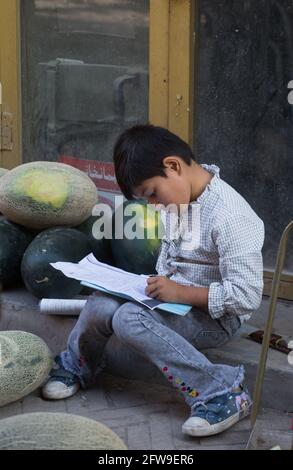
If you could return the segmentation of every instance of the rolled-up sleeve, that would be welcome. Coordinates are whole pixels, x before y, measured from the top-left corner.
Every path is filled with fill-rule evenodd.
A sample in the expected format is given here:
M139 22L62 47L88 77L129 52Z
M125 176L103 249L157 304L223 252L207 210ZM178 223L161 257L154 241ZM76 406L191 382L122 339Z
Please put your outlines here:
M219 318L227 313L231 313L240 316L250 316L259 306L262 300L263 284L263 263L262 250L265 233L265 229L263 221L259 218L252 220L248 217L244 216L243 217L229 218L223 223L213 229L213 240L217 247L219 255L219 267L222 279L222 282L213 282L209 285L208 302L208 307L209 313L212 318Z

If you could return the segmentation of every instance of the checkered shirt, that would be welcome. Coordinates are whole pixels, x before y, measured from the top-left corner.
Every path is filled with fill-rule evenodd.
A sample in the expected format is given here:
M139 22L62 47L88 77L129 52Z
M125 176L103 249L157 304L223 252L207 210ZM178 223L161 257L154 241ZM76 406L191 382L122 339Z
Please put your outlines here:
M192 238L196 241L195 248L190 249L190 244L186 250L186 242L191 240L185 237L187 224L178 225L178 216L174 218L174 214L165 211L163 219L165 230L156 266L156 270L159 275L167 275L179 284L204 287L209 287L208 298L208 310L211 317L217 319L228 313L238 315L242 323L248 320L261 303L263 288L263 263L262 250L265 232L264 224L244 198L232 187L220 178L220 169L217 165L200 164L204 168L214 175L198 198L190 203L186 212L188 225L192 214L196 213L196 227L189 229L189 237L193 230Z

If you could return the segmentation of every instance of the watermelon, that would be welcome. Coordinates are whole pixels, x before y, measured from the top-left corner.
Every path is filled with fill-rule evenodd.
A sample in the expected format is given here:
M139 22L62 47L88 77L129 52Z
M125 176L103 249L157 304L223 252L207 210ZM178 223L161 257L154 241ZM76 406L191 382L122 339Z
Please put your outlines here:
M111 240L109 239L99 237L96 223L97 223L101 216L92 216L84 222L75 228L83 233L88 236L91 247L91 250L96 258L101 262L113 265L114 262L111 250Z
M10 417L0 421L0 450L127 450L127 447L117 434L105 425L92 419L87 418L71 414L47 412L36 412Z
M90 216L97 201L97 190L92 180L83 172L69 165L59 163L43 161L44 162L33 162L20 165L10 171L0 179L0 211L10 220L24 226L35 229L43 229L58 226L75 226L81 224Z
M0 365L0 407L13 402L27 395L40 386L46 378L52 366L52 361L51 354L47 346L42 339L30 333L19 331L0 331L1 360Z
M79 281L67 277L62 273L51 266L50 263L61 261L73 262L74 263L78 262L91 252L91 246L87 236L75 229L63 227L46 229L35 237L26 250L22 259L21 270L22 278L27 289L34 295L39 298L71 298L81 292L82 286Z
M111 244L114 261L116 266L127 271L137 274L150 274L155 273L155 268L161 244L161 239L163 232L163 225L161 221L159 212L154 210L144 202L138 201L127 201L119 207L113 217L113 234ZM128 239L124 232L133 217L135 217L135 223L133 230L139 229L141 238ZM123 234L121 233L121 239L119 239L119 230L116 230L117 223L121 219L123 223ZM123 212L127 209L127 215Z
M0 283L5 287L10 286L21 280L21 263L23 255L27 247L33 239L33 234L29 232L22 227L9 221L3 217L0 216Z

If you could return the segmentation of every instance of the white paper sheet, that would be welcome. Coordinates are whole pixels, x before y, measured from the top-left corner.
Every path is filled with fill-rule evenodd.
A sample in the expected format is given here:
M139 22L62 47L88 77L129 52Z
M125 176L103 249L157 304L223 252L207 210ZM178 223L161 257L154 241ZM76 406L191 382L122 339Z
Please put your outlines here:
M161 303L145 294L145 289L147 285L146 280L148 276L144 275L137 275L103 263L97 260L92 253L91 253L80 261L78 264L74 263L64 262L50 263L54 268L61 271L68 277L82 281L86 281L92 284L103 287L105 289L119 293L125 294L142 303L152 309Z
M127 296L139 302L152 310L157 307L174 314L184 315L190 311L191 306L183 304L168 303L164 303L148 296L145 293L148 275L137 275L98 261L92 252L78 263L64 262L49 263L56 269L59 270L67 277L82 281L85 285L89 285L94 288L101 288L112 293L121 294L122 297Z

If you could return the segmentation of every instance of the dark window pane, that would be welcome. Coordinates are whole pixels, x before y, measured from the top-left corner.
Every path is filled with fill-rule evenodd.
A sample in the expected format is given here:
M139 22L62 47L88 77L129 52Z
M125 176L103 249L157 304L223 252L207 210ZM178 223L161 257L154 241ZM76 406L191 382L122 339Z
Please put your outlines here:
M272 269L275 264L278 244L283 230L293 217L293 106L288 103L288 82L293 79L293 0L217 0L199 0L199 11L197 28L199 32L198 71L198 86L196 96L195 150L199 162L217 163L221 169L221 177L234 187L251 205L265 223L266 233L263 255L265 268ZM292 236L285 265L287 272L293 272L293 247Z

